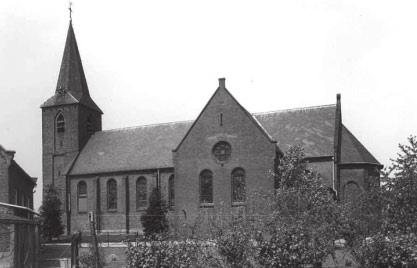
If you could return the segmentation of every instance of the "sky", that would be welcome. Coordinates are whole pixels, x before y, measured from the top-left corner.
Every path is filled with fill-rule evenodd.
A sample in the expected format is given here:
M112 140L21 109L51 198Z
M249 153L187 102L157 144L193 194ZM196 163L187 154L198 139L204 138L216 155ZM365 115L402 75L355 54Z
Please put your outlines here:
M336 93L341 93L343 122L383 165L388 165L398 151L398 143L406 143L408 135L417 134L417 8L417 1L376 1L302 0L246 1L220 0L202 1L194 0L116 1L94 0L73 0L73 24L91 96L104 112L102 129L109 129L165 122L195 119L217 87L219 77L225 77L227 88L247 110L251 113L336 103ZM41 104L54 93L56 85L69 22L68 0L0 0L0 144L7 149L16 151L15 159L31 176L39 178L35 196L35 208L41 204L42 171L41 154Z

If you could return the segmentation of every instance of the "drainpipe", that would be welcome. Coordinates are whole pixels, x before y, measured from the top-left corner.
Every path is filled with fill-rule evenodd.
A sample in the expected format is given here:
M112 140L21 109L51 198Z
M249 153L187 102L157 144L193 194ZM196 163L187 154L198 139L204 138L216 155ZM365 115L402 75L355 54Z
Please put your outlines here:
M126 228L126 233L129 233L130 224L129 219L130 208L129 185L129 178L127 175L125 178L125 206L126 216L125 214L126 220L125 218L126 225L125 230Z
M341 196L340 189L341 191L340 183L341 185L340 178L340 170L339 165L341 161L341 156L342 122L341 100L341 94L337 94L336 112L335 117L335 123L334 144L334 174L333 179L337 196L337 198L340 202L340 194Z

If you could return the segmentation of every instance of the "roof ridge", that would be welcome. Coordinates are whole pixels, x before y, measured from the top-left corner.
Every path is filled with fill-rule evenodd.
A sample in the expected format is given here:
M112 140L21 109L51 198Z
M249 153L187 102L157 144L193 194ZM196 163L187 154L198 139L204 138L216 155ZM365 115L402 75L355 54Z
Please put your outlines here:
M329 104L325 105L320 105L303 107L293 108L279 110L275 110L271 111L263 112L252 113L253 116L263 115L276 113L289 112L295 111L310 110L315 109L326 108L334 106L336 106L336 104Z
M156 123L143 125L127 127L116 128L114 129L110 129L99 131L102 132L113 132L125 130L132 130L140 128L156 126L171 125L177 124L180 123L185 123L192 122L195 120L185 120L181 121L174 121L162 123Z
M170 125L181 123L190 123L196 121L191 119L191 120L172 121L168 122L160 123L155 123L142 125L118 128L103 130L99 132L113 132L127 130L132 130L140 128L157 126ZM264 112L254 113L250 115L254 116L277 113L294 111L305 110L317 109L321 108L325 108L329 107L336 106L336 104L326 104L328 105L323 105L311 106L294 108L278 110ZM260 122L258 122L261 126Z

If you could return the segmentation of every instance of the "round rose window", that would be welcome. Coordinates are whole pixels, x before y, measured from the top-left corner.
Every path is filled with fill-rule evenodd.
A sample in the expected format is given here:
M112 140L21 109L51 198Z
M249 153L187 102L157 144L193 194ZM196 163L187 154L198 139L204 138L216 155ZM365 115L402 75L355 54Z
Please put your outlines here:
M230 158L231 154L231 148L230 144L224 141L217 142L214 146L212 151L214 156L217 160L222 162L226 161Z

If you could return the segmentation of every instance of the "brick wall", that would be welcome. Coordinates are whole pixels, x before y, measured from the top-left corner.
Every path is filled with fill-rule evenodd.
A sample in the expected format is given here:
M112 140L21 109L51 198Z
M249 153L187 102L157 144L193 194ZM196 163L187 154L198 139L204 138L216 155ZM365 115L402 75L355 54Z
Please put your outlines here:
M345 200L350 198L354 198L356 196L347 196L352 193L351 189L357 189L354 194L359 194L363 191L366 190L365 187L365 182L367 175L367 170L363 168L344 168L340 170L340 180L341 184L340 191L341 189L340 197L341 195L341 200Z
M9 202L9 174L8 170L9 164L10 164L9 159L5 152L1 151L1 147L0 150L0 202L5 202L5 203Z
M10 186L10 198L9 203L15 204L15 194L18 193L18 205L26 206L33 209L33 191L35 184L30 177L29 178L22 169L18 166L16 162L13 161L9 169Z
M177 215L186 215L188 220L192 220L200 213L211 213L222 206L225 213L231 212L231 173L234 168L241 167L246 171L246 191L248 196L256 190L273 190L274 182L270 172L274 170L275 144L270 142L263 133L226 91L218 90L195 124L191 131L174 156L175 176L175 190L176 194L175 201L175 211ZM213 172L213 188L214 208L200 208L199 195L199 173L206 168ZM222 164L215 160L212 154L212 148L219 141L225 141L231 144L231 158L226 162ZM222 126L219 121L222 120Z
M85 181L87 185L87 211L93 211L98 215L99 227L100 231L126 231L126 220L129 221L129 228L130 232L142 231L142 226L140 220L140 216L145 212L147 205L143 207L136 207L136 182L140 176L146 178L147 184L147 197L149 200L152 190L156 187L157 169L150 171L141 171L115 175L103 174L99 176L88 176L72 178L70 182L71 188L71 232L82 231L89 231L88 216L88 212L78 212L77 191L77 186L80 181ZM117 210L107 210L107 181L112 178L117 182L118 195ZM168 179L173 173L172 169L167 171L160 171L160 186L162 197L166 202L168 194ZM99 180L100 187L99 206L101 208L97 212L97 180ZM126 198L128 198L128 203L129 209L126 214ZM128 179L128 192L126 195L126 176Z
M324 184L332 189L333 185L333 170L334 164L333 166L333 161L324 161L322 162L314 162L308 163L308 167L315 171L319 174L322 179Z
M66 207L69 206L66 202L66 178L65 173L76 156L88 140L91 134L87 132L87 118L91 117L92 127L94 131L101 130L101 114L83 106L79 105L65 105L63 106L46 108L42 109L42 128L43 158L43 181L44 185L53 184L57 187L62 204L63 220L65 227L67 223ZM55 127L55 121L58 113L62 113L65 119L65 133L57 133Z

